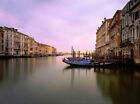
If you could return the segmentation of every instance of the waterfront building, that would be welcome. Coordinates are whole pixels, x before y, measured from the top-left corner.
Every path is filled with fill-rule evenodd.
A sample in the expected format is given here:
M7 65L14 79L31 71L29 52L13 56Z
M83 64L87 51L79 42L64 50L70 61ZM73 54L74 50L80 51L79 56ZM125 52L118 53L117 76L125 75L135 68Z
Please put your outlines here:
M51 46L47 45L47 49L46 50L48 55L56 55L56 48L55 48Z
M41 54L42 56L46 56L47 54L46 49L47 45L43 44L41 44Z
M22 34L22 55L24 56L28 55L28 42L29 36L28 36L24 34Z
M57 54L57 51L55 47L53 47L53 49L52 54L55 55Z
M130 55L132 59L133 58L134 48L133 50L134 46L134 33L133 35L134 31L132 29L133 33L131 34L130 26L129 28L130 25L131 27L130 23L131 25L130 20L131 22L129 14L130 14L129 10L130 12L130 1L129 1L122 10L122 27L121 25L122 38L121 43L122 55L126 57L130 57Z
M96 33L96 52L95 52L97 56L102 57L106 56L107 52L108 54L109 46L109 38L108 29L111 19L106 19L105 17L103 22L102 20L102 24L98 29Z
M21 56L27 54L27 52L28 46L27 48L28 40L27 42L28 36L19 32L18 31L17 29L5 27L0 27L3 32L3 47L4 55L13 56Z
M35 42L34 38L30 37L29 36L28 43L28 55L32 55L32 57L35 53L35 44L34 46Z
M133 31L135 31L134 38L134 59L135 63L136 63L140 64L140 0L130 0L130 13L131 19L130 17L131 21L130 19L131 23L130 30L131 30L131 34L133 34L132 30Z
M4 55L3 46L3 32L0 28L0 55Z
M110 53L109 51L111 57L112 55L113 57L116 56L120 56L121 54L120 41L121 43L121 28L120 30L121 24L121 10L117 10L112 19L109 25L108 31L110 32L108 32L110 41L110 48L109 49Z
M47 53L48 55L52 55L52 47L48 45L47 48Z
M38 43L38 55L41 56L42 56L41 44L42 43Z
M57 49L51 46L50 47L49 45L50 49L46 48L48 47L48 45L42 44L35 41L34 38L30 37L29 36L24 34L20 32L17 31L19 30L12 28L4 27L0 27L0 55L2 54L8 56L35 56L33 55L39 56L37 55L44 56L48 54L48 51L50 55L55 54L56 50Z
M40 49L41 51L40 46L39 42L37 42L37 43L37 55L40 55Z
M122 39L121 43L122 53L124 57L127 57L134 60L136 64L137 63L140 63L140 0L130 0L125 6L122 11L122 26L121 30L122 34Z
M35 41L34 45L35 47L35 54L34 52L35 56L38 56L38 42Z
M0 27L3 32L3 50L5 55L14 55L14 36L17 30L13 28L4 27Z
M13 51L14 51L12 55L17 56L21 56L22 54L22 34L20 32L16 31L15 31L13 40L11 40L15 42L13 42L14 46L13 44L14 47L12 47Z

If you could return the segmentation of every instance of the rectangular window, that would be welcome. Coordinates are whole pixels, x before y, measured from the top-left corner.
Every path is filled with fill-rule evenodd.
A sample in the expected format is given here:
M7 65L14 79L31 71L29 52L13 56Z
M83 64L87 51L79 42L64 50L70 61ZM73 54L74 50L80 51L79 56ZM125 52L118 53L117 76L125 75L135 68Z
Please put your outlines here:
M2 39L4 37L3 33L2 35Z
M137 51L139 47L139 46L137 43L135 47L136 49Z
M139 17L139 11L135 12L135 19L136 21Z
M136 27L137 39L139 36L139 27L138 26Z
M4 46L2 44L2 52L4 50Z

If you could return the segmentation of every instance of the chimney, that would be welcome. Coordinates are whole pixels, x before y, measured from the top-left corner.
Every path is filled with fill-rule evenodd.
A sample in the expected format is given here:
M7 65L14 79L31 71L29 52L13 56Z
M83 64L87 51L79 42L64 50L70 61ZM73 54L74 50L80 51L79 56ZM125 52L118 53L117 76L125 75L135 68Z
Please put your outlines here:
M104 21L106 21L106 18L104 18Z

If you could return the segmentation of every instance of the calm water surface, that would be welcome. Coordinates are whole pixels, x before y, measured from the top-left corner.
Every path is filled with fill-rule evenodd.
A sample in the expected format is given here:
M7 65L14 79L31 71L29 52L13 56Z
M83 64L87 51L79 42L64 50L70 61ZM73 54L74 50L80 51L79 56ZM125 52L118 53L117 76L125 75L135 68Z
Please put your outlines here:
M119 70L113 69L107 69L81 68L73 68L61 62L63 57L46 57L44 58L21 58L4 60L0 60L0 104L140 104L140 71L131 71L134 69L129 69L129 70L121 68Z

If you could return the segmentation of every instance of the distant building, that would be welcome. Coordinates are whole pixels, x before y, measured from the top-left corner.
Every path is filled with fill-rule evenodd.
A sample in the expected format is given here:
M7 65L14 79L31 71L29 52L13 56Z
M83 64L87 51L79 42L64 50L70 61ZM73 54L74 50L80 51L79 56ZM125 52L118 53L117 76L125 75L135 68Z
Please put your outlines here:
M103 22L102 20L102 24L98 29L96 33L96 54L100 57L104 57L107 53L109 49L109 38L108 29L111 19L107 19L105 17Z
M111 56L120 56L121 54L121 50L120 46L121 40L121 28L120 30L122 21L121 18L121 10L117 10L112 19L109 25L108 31L110 32L108 32L110 41L110 46L109 51L111 52L109 52Z
M47 45L43 44L39 44L41 45L41 54L42 56L47 55L46 49Z
M22 34L22 40L21 45L22 43L22 49L21 47L22 51L22 55L24 56L28 55L28 42L29 36L28 36L24 34Z
M0 28L0 55L4 55L3 46L3 35L4 37L3 32Z
M56 55L56 48L53 47L48 45L47 48L47 54L50 55Z
M55 48L51 46L49 46L49 49L48 47L47 49L48 45L42 44L35 41L34 38L30 37L29 36L19 32L18 31L17 29L5 27L0 27L0 55L13 56L39 56L37 55L43 56L47 55L49 53L50 55L54 55L56 51L56 48Z
M36 57L38 54L38 52L39 48L38 50L39 46L38 45L39 43L35 41L34 45L35 51L34 53Z
M3 32L3 50L5 55L12 56L19 56L28 55L29 51L28 53L28 44L29 36L26 35L22 33L18 32L18 30L13 28L4 27L0 27Z
M52 54L55 55L57 54L57 49L53 47L53 49Z
M34 38L30 37L29 36L28 43L28 54L30 55L34 55L35 53L35 42Z
M12 55L17 56L21 56L22 54L22 34L20 33L16 30L17 31L14 31L13 39L10 41L13 41L13 46L15 47L12 47L13 53Z
M14 38L17 30L13 28L4 27L0 27L3 32L3 50L5 55L14 55L14 47L15 49L14 42Z

